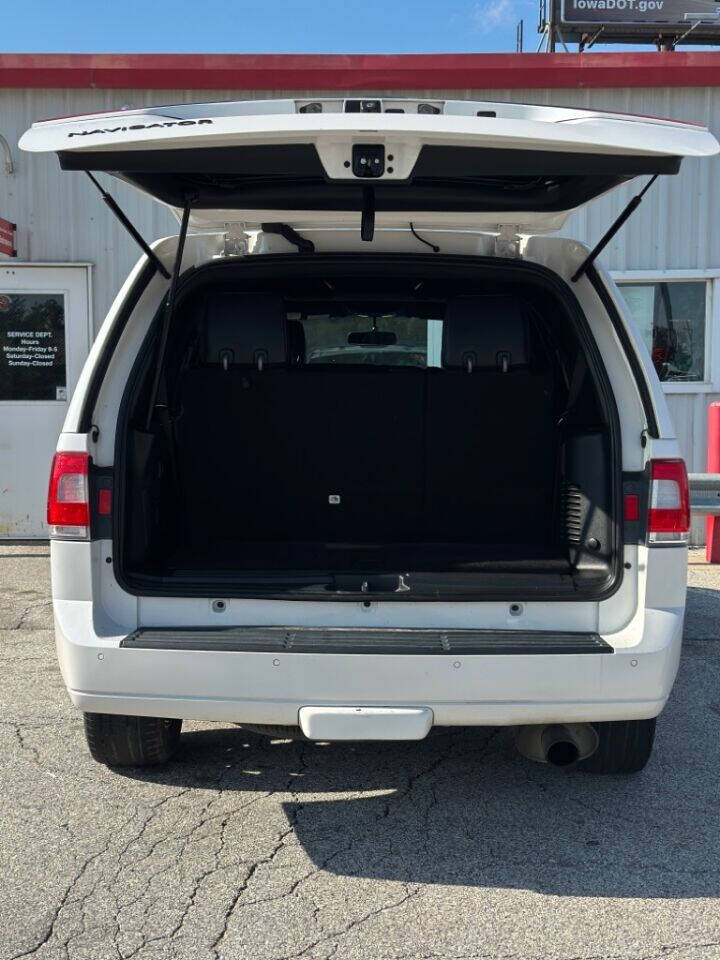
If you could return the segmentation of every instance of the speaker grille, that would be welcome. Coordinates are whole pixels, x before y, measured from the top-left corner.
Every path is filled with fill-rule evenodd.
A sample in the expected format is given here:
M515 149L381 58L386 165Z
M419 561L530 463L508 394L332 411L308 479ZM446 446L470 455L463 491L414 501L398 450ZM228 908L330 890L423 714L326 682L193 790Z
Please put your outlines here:
M583 525L583 500L581 490L577 485L569 483L565 483L564 488L564 506L565 528L567 541L572 544L580 544L582 535Z

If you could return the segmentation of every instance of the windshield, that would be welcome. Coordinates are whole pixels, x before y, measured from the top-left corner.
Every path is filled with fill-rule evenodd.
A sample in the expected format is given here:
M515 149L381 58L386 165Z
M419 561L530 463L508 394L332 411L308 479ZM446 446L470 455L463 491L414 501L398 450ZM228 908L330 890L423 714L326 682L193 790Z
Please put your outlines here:
M413 316L397 310L392 311L379 309L367 312L310 313L306 314L290 313L287 318L302 323L305 341L305 364L351 364L414 367L440 366L440 355L442 339L442 320Z

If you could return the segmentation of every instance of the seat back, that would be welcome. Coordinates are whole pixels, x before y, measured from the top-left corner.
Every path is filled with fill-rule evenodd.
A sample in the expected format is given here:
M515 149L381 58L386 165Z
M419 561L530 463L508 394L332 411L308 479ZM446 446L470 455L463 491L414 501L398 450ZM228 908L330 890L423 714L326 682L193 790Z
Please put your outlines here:
M283 477L287 427L288 333L283 299L274 295L219 293L207 298L202 324L200 363L184 372L178 390L180 416L175 426L178 471L187 536L195 541L224 535L255 539L270 515L278 516L277 489L278 477Z
M242 541L387 542L459 541L509 544L544 540L553 523L554 474L558 443L553 424L550 376L536 366L529 313L511 297L473 297L449 301L443 334L443 369L332 368L302 364L303 343L293 321L287 321L283 301L275 296L222 294L210 297L205 311L201 363L185 372L180 385L176 435L187 538L194 542L219 538Z
M217 293L207 298L204 322L205 346L205 363L210 365L254 367L261 370L268 367L286 365L288 357L287 328L282 297L266 294Z
M443 328L442 367L449 370L461 369L469 373L495 371L506 373L529 367L530 340L529 317L523 302L515 298L499 295L491 296L479 297L459 297L448 302Z
M504 544L546 540L553 521L554 477L558 440L553 426L551 380L546 373L534 370L529 309L515 298L502 296L461 297L448 302L443 331L443 370L429 371L427 417L427 458L426 509L432 520L431 538Z

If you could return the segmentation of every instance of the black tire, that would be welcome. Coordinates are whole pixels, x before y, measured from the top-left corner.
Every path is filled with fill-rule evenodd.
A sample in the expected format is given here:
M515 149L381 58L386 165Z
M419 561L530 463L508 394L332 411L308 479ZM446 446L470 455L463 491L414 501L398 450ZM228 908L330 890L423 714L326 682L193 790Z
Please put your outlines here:
M132 716L85 713L84 717L85 733L89 751L94 760L112 767L130 766L139 767L163 764L175 754L179 742L182 720Z
M599 774L629 774L641 771L647 763L652 753L656 724L656 718L651 719L593 723L599 735L599 744L595 753L578 764L578 769L587 772Z

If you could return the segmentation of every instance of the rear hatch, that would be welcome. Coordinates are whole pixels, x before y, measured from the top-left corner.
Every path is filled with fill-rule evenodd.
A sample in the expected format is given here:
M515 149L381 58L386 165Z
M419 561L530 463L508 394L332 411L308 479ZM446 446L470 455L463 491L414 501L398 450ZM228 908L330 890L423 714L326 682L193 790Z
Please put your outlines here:
M232 223L249 232L271 222L299 231L311 227L351 227L368 241L376 228L433 227L522 234L549 233L559 229L573 210L633 178L677 173L684 157L706 157L719 152L716 140L704 127L674 121L576 109L475 101L377 99L308 99L173 105L38 122L21 138L20 147L31 152L56 152L63 169L109 174L133 186L180 213L187 210L194 229L227 231ZM602 429L591 430L591 416L572 435L551 416L564 412L548 410L545 426L552 425L555 459L547 456L548 445L538 444L547 461L547 498L532 515L542 519L545 502L565 524L562 559L549 551L502 558L508 569L499 569L493 555L489 572L482 557L470 557L472 584L468 586L465 557L456 558L455 569L438 571L439 534L429 544L430 561L417 565L414 585L405 546L410 541L412 557L418 553L411 501L415 480L401 481L410 459L400 456L389 430L383 462L389 481L377 484L377 508L372 511L362 482L347 495L329 482L320 490L317 516L337 517L337 509L346 502L358 504L358 523L324 539L322 545L351 558L331 564L312 561L317 545L302 540L303 559L285 564L299 575L246 569L247 576L238 577L235 540L230 545L230 566L200 580L196 573L207 566L192 553L188 577L182 578L158 526L159 559L155 570L136 570L136 579L119 577L128 590L142 596L291 596L301 599L351 599L367 592L393 599L499 599L518 596L535 599L597 599L610 596L621 578L621 536L617 531L622 489L617 418L613 397L601 402L608 383L598 354L592 362L589 339L582 343L583 315L575 323L576 340L597 372L593 410ZM399 391L394 416L412 401L414 414L405 421L427 423L426 410L441 409L421 400L434 393L445 397L450 424L456 411L472 409L464 403L466 354L476 355L461 343L449 353L452 370L422 371L424 380L407 371L408 390L399 390L403 377L393 373L392 383ZM587 471L591 463L608 464L605 520L612 536L598 538L590 553L572 539L582 533L578 486L559 482L555 466L561 459ZM517 396L528 396L523 408L539 414L549 402L541 378L546 375L568 392L574 369L571 354L556 378L552 351L540 375L533 369L534 357L523 357L516 366L509 351L507 369L485 371L504 401L493 406L502 410ZM291 393L298 384L282 351L275 371L223 370L207 351L183 386L202 402L236 388L270 392L268 371ZM289 270L304 277L286 275L287 296L301 302L296 315L302 320L313 312L304 307L317 293L301 289L301 280L313 277L312 260L301 255L276 266L272 257L249 257L235 265L244 272L267 270L271 276ZM410 283L412 271L421 270L423 278L433 268L414 255L410 264L359 265L356 253L346 263L327 264L353 292L358 280L366 288L365 275L389 283L395 276ZM372 523L379 517L397 517L408 513L391 547L402 546L402 561L377 561L373 569L365 569L364 552L388 545L359 542L372 536ZM374 422L392 426L382 410L383 390L371 376L358 375L354 382L360 401L347 402L347 409L358 411L358 429L376 433L366 415L366 404L380 404ZM481 257L447 266L433 257L444 283L453 282L436 296L459 316L454 283L476 281ZM325 416L337 414L337 370L313 380L313 388L298 395ZM431 478L430 489L442 489L443 495L429 499L452 510L457 533L451 544L453 551L465 532L463 505L451 487L446 489L446 470ZM506 516L513 518L517 503L527 503L523 490L515 498L501 471L494 472L489 489L507 500ZM341 479L362 477L366 466L362 447L348 443L344 454L347 467ZM517 343L525 343L526 320L508 303L502 308L512 320L496 329L500 339L512 328L518 332ZM284 498L268 486L259 492L268 499L268 512L257 511L259 541L264 535L264 516L275 516ZM431 469L447 460L445 427L439 417L434 434L440 455L427 459ZM577 627L596 622L596 603L575 604ZM550 290L554 279L538 269L527 280L561 300L566 293ZM164 458L161 423L156 420L147 458ZM134 433L137 449L147 441L141 410L135 422L129 414L127 433ZM235 356L258 352L272 356L265 343L236 345ZM346 423L326 425L328 437L353 437ZM465 434L458 433L455 453L459 475L463 471ZM273 433L257 426L258 417L249 418L260 448ZM209 450L239 449L243 438L232 444L223 435ZM188 438L188 464L204 464L204 458ZM316 516L299 502L287 515L312 519ZM536 475L535 466L515 467L512 480ZM496 543L504 542L496 501L489 499L498 531ZM499 293L512 297L516 277L507 275ZM589 587L583 595L575 574L584 564ZM220 464L208 473L214 478L235 477ZM208 441L207 419L201 421L196 434L204 443ZM304 407L293 399L284 407L298 417ZM507 355L499 341L488 349L493 358ZM508 439L501 422L495 423L498 443ZM152 491L156 503L169 502L164 490ZM568 331L573 329L572 303L567 304ZM526 392L509 388L508 372ZM267 472L271 482L281 475L282 466ZM211 491L205 503L225 503ZM465 501L472 506L474 493L469 483ZM428 324L439 319L427 312L420 315ZM528 446L541 434L527 430ZM389 507L383 499L390 488L394 498ZM296 558L295 541L284 546ZM214 410L232 409L218 400ZM346 299L354 305L359 296L352 292ZM488 572L500 579L489 587ZM540 572L547 577L547 586L540 586ZM562 576L566 586L561 592L556 585ZM302 421L312 426L318 413ZM538 533L534 547L546 543ZM268 316L278 307L267 302ZM140 550L140 561L147 561L148 553ZM310 382L312 369L301 371ZM392 289L385 299L398 299ZM496 270L498 260L484 266ZM276 339L285 343L287 330ZM276 546L269 551L277 563ZM206 269L226 269L221 263ZM508 445L513 456L519 446ZM467 286L468 296L479 293ZM398 325L408 319L398 314ZM513 270L511 260L502 269ZM274 409L268 401L268 418Z
M254 101L172 105L37 122L22 138L19 146L31 152L56 152L64 170L106 171L174 208L192 207L192 224L206 228L240 221L250 229L270 220L294 225L357 225L363 211L379 226L406 226L410 219L429 225L495 230L510 224L519 234L559 230L570 211L637 175L677 174L683 157L704 157L718 152L717 140L703 127L674 121L577 109L476 101L416 101L382 98Z

